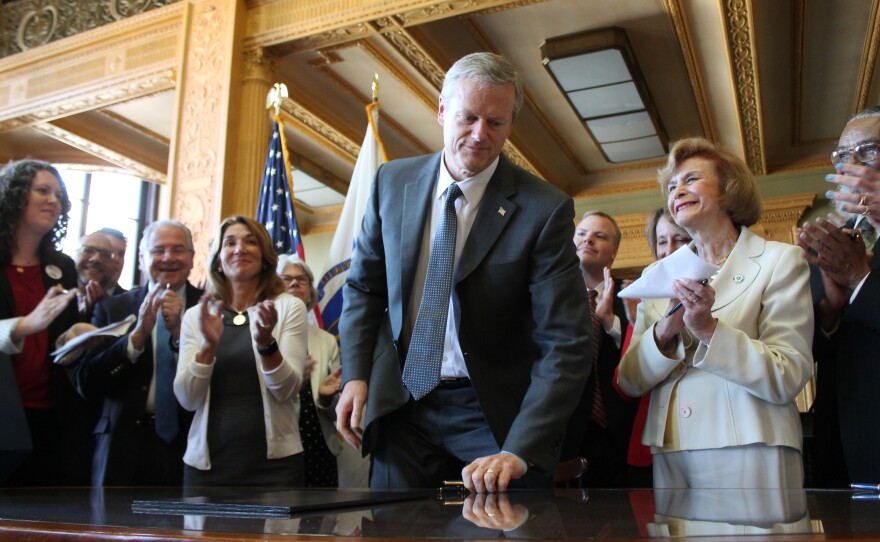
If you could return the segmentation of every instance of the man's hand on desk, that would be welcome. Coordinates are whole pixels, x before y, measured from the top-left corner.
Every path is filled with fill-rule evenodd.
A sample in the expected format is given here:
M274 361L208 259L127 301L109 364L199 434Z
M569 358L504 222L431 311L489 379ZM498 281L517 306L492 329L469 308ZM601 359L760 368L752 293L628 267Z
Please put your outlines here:
M467 490L479 493L490 492L503 492L507 490L510 481L521 478L525 473L522 463L518 457L510 453L501 453L478 458L462 469L462 480Z
M528 508L519 504L511 505L507 494L470 494L465 500L462 510L462 514L464 518L479 527L508 531L518 528L528 520L529 516Z

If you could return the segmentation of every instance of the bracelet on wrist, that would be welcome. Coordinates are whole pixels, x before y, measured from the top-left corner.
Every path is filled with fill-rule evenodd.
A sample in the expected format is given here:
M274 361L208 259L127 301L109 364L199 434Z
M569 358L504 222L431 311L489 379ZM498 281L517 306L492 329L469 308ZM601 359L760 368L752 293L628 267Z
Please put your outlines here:
M274 338L269 344L264 347L257 346L257 351L260 356L264 357L268 357L274 355L279 350L277 342Z

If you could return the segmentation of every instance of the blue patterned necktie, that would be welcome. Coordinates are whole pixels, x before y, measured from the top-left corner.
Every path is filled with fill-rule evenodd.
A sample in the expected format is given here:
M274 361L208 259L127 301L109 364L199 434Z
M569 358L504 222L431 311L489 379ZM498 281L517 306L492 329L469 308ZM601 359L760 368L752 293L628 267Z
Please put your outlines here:
M461 190L456 183L451 183L447 191L442 216L436 232L430 253L424 288L403 371L403 381L415 400L421 399L438 385L443 354L452 280L457 227L455 201L461 194Z
M156 424L155 431L162 439L169 443L173 441L179 432L177 407L177 401L173 391L173 383L176 371L176 364L174 355L170 347L170 334L165 324L164 317L160 311L156 324L156 353L155 404Z

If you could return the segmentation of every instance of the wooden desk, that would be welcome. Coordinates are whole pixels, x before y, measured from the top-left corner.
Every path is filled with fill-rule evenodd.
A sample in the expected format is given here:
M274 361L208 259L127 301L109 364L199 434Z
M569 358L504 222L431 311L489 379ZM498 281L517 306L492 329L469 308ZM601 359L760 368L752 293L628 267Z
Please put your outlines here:
M188 540L298 540L367 538L393 541L433 538L460 540L509 538L551 540L625 540L680 536L702 540L748 536L748 541L779 540L820 540L843 538L880 541L880 500L854 501L849 491L688 490L638 491L610 490L559 490L555 492L512 492L505 496L470 496L464 501L443 502L432 497L359 509L344 509L321 513L293 514L286 518L190 516L170 514L139 514L132 511L133 500L182 500L181 489L62 488L54 489L0 489L0 540ZM241 490L231 490L230 495L241 495Z

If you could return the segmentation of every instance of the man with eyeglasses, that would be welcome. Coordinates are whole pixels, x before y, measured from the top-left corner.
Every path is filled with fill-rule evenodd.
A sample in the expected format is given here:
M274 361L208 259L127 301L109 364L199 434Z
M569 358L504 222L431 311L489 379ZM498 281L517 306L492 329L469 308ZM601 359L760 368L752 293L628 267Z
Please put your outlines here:
M820 364L817 373L817 398L815 403L814 458L817 485L834 486L854 482L880 482L880 404L875 397L880 385L880 365L877 354L880 337L880 255L876 250L880 177L880 107L872 107L859 113L848 122L831 157L836 173L825 176L827 181L837 184L838 192L828 191L829 198L837 202L838 212L804 225L797 233L797 240L813 270L812 282L817 326L814 342L814 357Z
M94 232L85 236L81 240L81 244L74 255L74 259L78 276L78 306L81 317L85 320L90 319L95 305L106 296L106 289L110 284L111 273L110 271L112 262L115 258L110 242L105 234Z
M125 258L127 247L127 239L121 231L117 229L109 227L104 227L97 231L106 236L110 244L113 255L109 268L109 274L107 291L107 295L116 295L124 293L128 291L119 285L118 281L121 276L125 262Z
M149 285L104 300L96 306L91 323L98 327L122 320L130 315L138 317L126 334L106 341L88 352L76 368L76 383L85 397L103 400L103 410L94 431L95 441L92 480L93 486L126 485L175 486L183 484L183 455L192 414L182 409L173 394L173 382L183 311L197 303L203 292L187 281L193 265L194 250L190 231L176 219L153 222L146 228L139 247L142 268L149 277Z

